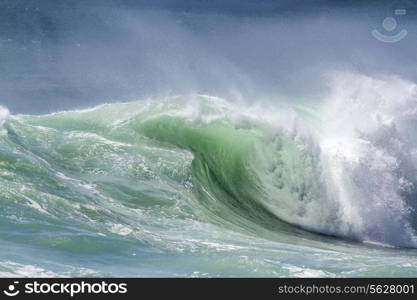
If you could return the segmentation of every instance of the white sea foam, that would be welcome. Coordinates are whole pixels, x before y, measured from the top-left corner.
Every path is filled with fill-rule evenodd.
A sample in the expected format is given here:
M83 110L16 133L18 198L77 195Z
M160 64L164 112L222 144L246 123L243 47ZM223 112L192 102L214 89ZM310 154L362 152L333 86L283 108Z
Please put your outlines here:
M6 129L4 129L4 124L10 116L10 113L8 109L2 106L0 106L0 134L3 135L7 133Z
M0 263L0 277L7 277L11 278L16 277L63 277L58 274L54 272L47 270L37 266L25 264L18 263L10 261L4 261Z
M364 240L371 241L375 243L416 246L415 234L409 222L412 208L407 196L415 186L416 165L413 155L417 148L417 144L413 137L416 133L414 122L417 117L417 89L415 84L396 77L374 78L357 74L337 73L331 82L332 91L319 113L321 117L321 132L320 143L323 163L326 167L326 176L329 188L339 208L339 219L341 223L341 230L347 234L352 234Z

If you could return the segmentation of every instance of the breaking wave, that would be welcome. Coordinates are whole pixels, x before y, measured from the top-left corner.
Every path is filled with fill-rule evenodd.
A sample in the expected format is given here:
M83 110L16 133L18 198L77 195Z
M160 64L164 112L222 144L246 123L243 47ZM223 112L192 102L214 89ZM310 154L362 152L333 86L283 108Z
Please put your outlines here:
M417 101L415 84L393 77L375 79L361 75L340 73L333 77L329 97L316 104L281 105L276 107L236 105L215 97L200 95L176 97L164 99L102 105L89 110L61 112L42 116L18 115L9 116L6 108L0 111L4 133L0 138L0 194L3 222L10 225L14 223L97 232L115 232L121 235L135 234L137 239L145 243L172 243L167 232L183 227L183 222L198 220L247 234L269 238L280 232L304 235L302 229L371 243L397 246L416 247L417 145ZM68 241L75 248L76 240Z

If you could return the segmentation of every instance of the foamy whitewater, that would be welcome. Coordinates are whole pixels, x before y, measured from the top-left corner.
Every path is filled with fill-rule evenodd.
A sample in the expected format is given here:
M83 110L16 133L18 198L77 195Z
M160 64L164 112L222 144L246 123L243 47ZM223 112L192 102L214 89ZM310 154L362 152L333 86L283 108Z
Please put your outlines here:
M330 81L331 89L326 97L313 103L303 99L271 105L263 103L246 105L207 95L188 95L101 105L87 110L64 111L46 115L10 115L6 107L0 110L2 133L0 137L0 240L0 276L7 276L258 276L333 277L356 276L417 276L416 206L417 186L417 91L415 83L393 76L375 78L355 73L335 73Z

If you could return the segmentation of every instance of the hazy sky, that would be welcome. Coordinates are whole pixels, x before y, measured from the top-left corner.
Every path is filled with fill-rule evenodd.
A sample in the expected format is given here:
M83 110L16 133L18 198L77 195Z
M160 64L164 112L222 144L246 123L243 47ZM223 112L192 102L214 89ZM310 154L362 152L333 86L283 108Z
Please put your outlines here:
M241 101L279 101L283 99L312 98L316 99L326 92L327 74L337 70L347 70L371 75L396 74L417 82L416 20L417 14L415 1L267 1L217 0L213 1L179 0L118 1L1 0L0 7L0 103L15 113L42 113L71 108L82 108L109 101L128 101L177 94L204 93ZM370 34L374 28L387 35L394 35L405 29L408 33L404 39L396 43L383 43ZM396 27L387 32L382 23L389 16L397 21ZM406 15L395 15L395 9L406 9Z

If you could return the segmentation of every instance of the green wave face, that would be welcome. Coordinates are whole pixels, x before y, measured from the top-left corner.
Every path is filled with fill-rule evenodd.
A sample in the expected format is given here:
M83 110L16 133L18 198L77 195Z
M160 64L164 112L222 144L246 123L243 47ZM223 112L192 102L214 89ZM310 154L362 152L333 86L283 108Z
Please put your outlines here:
M343 242L329 237L314 235L304 230L334 235L346 236L340 217L340 207L329 195L318 148L310 139L286 128L288 124L273 124L262 117L256 117L218 99L201 96L191 101L179 98L155 101L105 105L90 110L65 112L42 116L11 116L4 125L5 132L0 138L0 160L1 238L9 254L0 253L4 261L0 270L5 274L19 274L18 267L26 264L39 266L40 274L55 274L76 276L129 274L133 276L246 276L290 276L298 274L300 262L315 274L321 276L340 274L347 266L339 263L340 270L323 270L318 266L340 260L340 246L345 250L346 265L357 258ZM317 260L302 261L299 256L307 251L318 252ZM358 256L369 250L359 247ZM23 243L25 247L24 253L17 247ZM369 259L373 258L374 250L370 250ZM279 263L283 256L288 263ZM30 257L37 257L37 265Z
M191 170L197 199L216 219L221 218L221 222L236 223L241 227L253 230L258 227L270 229L284 226L278 220L322 231L326 222L316 216L324 211L320 201L326 202L323 187L317 179L319 175L313 157L301 149L297 143L281 132L274 132L258 122L243 119L235 122L226 116L208 124L176 116L154 116L141 124L138 130L145 136L163 143L190 151L193 157Z

